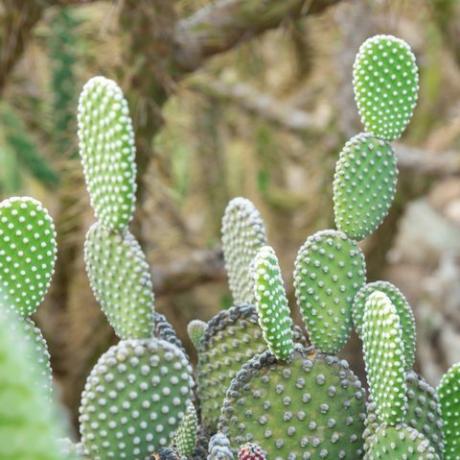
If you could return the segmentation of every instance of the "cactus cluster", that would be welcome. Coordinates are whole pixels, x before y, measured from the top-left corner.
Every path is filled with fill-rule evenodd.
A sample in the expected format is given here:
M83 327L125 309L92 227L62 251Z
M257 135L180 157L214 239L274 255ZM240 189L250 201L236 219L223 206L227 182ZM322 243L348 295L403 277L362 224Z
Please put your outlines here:
M88 377L80 402L80 443L57 442L53 411L46 408L38 390L46 366L44 341L28 318L35 310L49 287L56 250L53 223L40 204L28 198L10 199L0 205L0 325L6 332L0 336L0 438L26 430L28 443L0 443L0 457L45 460L83 459L88 460L278 460L355 459L378 460L411 459L460 460L460 366L453 366L435 390L412 370L415 354L415 323L410 304L396 287L385 281L367 283L365 259L358 242L372 233L384 220L395 194L397 177L396 158L389 142L397 139L408 123L417 99L417 69L411 49L400 39L378 35L363 43L354 66L355 95L365 130L346 143L337 163L333 188L335 227L310 235L298 251L293 270L293 289L306 331L293 322L286 288L277 257L268 240L261 214L247 198L232 199L223 216L222 241L233 305L208 321L192 320L187 331L199 357L194 372L182 344L164 316L156 312L151 271L141 247L129 230L135 207L135 143L128 105L118 84L103 77L94 77L85 86L80 97L78 114L80 153L91 202L97 220L88 231L84 251L87 272L95 297L120 340L101 356ZM345 359L338 357L354 328L362 340L369 395ZM21 359L15 360L10 347L20 341Z

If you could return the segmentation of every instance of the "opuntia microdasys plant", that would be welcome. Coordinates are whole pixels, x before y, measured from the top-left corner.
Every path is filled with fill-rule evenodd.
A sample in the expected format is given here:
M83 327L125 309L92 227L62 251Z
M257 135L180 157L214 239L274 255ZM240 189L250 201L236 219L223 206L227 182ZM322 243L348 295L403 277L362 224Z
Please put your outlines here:
M333 185L335 229L324 229L308 237L297 253L293 274L295 296L308 336L293 321L281 269L274 249L270 246L262 217L254 205L245 198L233 198L224 213L221 240L234 305L206 322L194 319L187 330L199 357L194 371L180 340L164 316L156 313L151 272L141 247L129 230L135 207L136 174L134 133L127 103L118 84L103 77L94 77L83 87L78 110L80 152L88 190L97 221L88 231L84 249L86 267L93 293L120 340L101 356L88 378L80 403L80 442L50 440L58 433L53 411L40 413L44 399L27 372L49 376L48 358L43 340L28 318L42 300L51 278L56 248L53 223L40 203L28 198L14 198L1 203L0 321L9 332L0 341L0 395L6 395L0 409L0 433L4 425L13 437L23 431L38 443L26 445L0 443L0 453L9 458L42 460L72 458L92 460L201 459L215 460L400 459L460 459L460 365L452 366L435 390L412 370L415 357L415 321L409 303L399 289L386 281L367 283L365 258L358 243L379 227L389 210L397 188L397 162L391 143L401 135L410 120L418 95L418 72L413 54L405 41L381 34L364 42L355 60L353 80L356 100L365 130L348 141L339 155ZM338 357L354 328L362 340L369 392L344 359ZM6 425L18 402L13 381L19 382L30 396L17 411L19 423ZM17 362L8 353L17 340L25 345ZM27 416L26 405L34 412Z

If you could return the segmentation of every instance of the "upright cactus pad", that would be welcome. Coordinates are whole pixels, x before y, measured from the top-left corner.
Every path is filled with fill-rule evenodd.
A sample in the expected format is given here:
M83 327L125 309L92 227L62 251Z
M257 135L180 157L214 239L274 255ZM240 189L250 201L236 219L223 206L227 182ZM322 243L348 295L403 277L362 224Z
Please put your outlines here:
M391 424L402 423L405 418L407 406L404 353L401 327L396 309L388 297L380 291L376 291L371 294L366 302L363 331L363 347L368 381L372 398L376 405L376 411L380 422Z
M365 265L364 256L354 241L350 240L342 232L331 230L325 230L317 233L308 238L299 251L295 262L294 279L296 298L309 333L310 339L317 349L326 353L336 353L344 346L350 334L352 327L352 303L355 295L365 282Z
M443 377L438 388L441 411L444 426L443 428L445 444L444 456L446 460L458 460L460 457L460 363L453 365L450 369Z
M294 347L293 336L293 322L290 315L290 311L278 261L274 251L270 246L264 246L258 252L254 262L254 277L255 303L259 318L259 323L262 329L264 338L267 343L270 350L278 359L285 360L289 358L292 353Z
M238 454L238 460L266 460L266 456L264 451L256 444L252 443L247 443L239 449Z
M165 341L171 343L177 347L186 355L187 355L186 351L182 343L172 326L168 321L165 316L155 311L154 316L154 321L155 325L154 332L153 336L157 338Z
M121 230L125 228L132 218L135 205L136 176L134 135L127 103L121 90L116 83L106 78L98 76L93 78L86 83L80 97L78 109L78 129L80 152L84 170L86 183L90 196L91 202L98 220L110 230Z
M361 46L354 63L353 78L354 92L360 115L366 131L380 138L391 141L400 137L410 120L417 101L418 85L418 71L414 56L408 44L402 40L389 35L377 35L365 41Z
M403 294L397 287L390 283L385 281L379 281L370 283L362 287L355 297L353 304L353 321L357 332L362 338L363 330L363 320L366 302L368 298L373 292L378 291L383 292L390 300L397 312L402 330L402 338L404 346L404 356L406 369L412 368L415 360L416 333L415 320L411 307Z
M363 454L362 436L365 414L364 392L358 379L349 368L347 363L333 356L317 354L312 350L296 345L292 361L288 363L279 361L269 352L256 356L244 366L233 380L227 392L221 413L219 429L229 437L232 447L238 446L248 442L254 442L263 447L267 454L267 458L275 460L305 458L315 459L328 458L335 459L344 458L357 459Z
M209 452L207 460L234 460L234 456L232 451L230 447L230 443L227 437L221 433L217 433L210 439L209 446Z
M46 210L39 202L32 198L26 197L14 197L0 203L0 285L1 303L7 308L12 308L24 317L32 315L42 301L49 287L54 268L56 256L56 235L53 221Z
M405 425L389 426L381 425L372 440L371 446L369 450L365 455L364 460L394 460L398 459L411 460L440 460L434 449L430 444L426 437L412 428Z
M187 331L188 335L194 346L197 351L200 350L202 341L204 337L207 327L207 323L203 321L199 320L192 320L187 326Z
M194 405L190 400L187 405L186 413L180 424L175 436L175 444L177 451L181 457L189 458L193 455L197 441L198 420L196 410Z
M397 175L396 159L391 147L388 143L371 135L362 133L355 136L346 143L340 155L336 167L333 190L335 221L338 229L354 240L360 240L371 234L381 223L386 216L393 200L396 191Z
M188 401L192 399L192 385L191 368L188 360L176 346L162 340L153 339L126 340L111 348L101 357L88 378L82 397L80 412L81 435L83 444L93 460L125 459L142 460L160 448L168 446L186 411Z
M154 325L154 300L150 269L140 246L133 236L126 230L121 234L113 233L98 222L89 229L86 239L84 251L86 268L94 295L100 304L110 323L119 337L125 339L152 337Z
M253 304L254 298L253 279L251 265L259 249L267 243L266 233L263 221L258 211L255 207L252 202L244 198L234 198L228 205L225 211L222 223L222 242L226 268L229 280L230 289L233 297L233 303L237 305L248 304Z

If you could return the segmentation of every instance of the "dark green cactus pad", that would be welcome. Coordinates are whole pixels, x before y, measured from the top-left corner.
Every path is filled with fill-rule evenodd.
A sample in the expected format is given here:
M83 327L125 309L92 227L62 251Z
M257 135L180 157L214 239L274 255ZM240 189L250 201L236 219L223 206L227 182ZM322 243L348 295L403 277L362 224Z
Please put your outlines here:
M254 298L253 279L251 265L259 249L267 243L266 233L263 221L258 211L255 207L252 202L244 198L239 197L230 201L224 213L222 224L222 243L226 269L228 276L230 289L233 297L233 303L238 305L247 304L253 304Z
M376 291L384 292L390 300L394 306L398 315L402 331L402 336L404 347L404 354L406 369L412 368L415 360L416 332L415 318L411 307L402 292L394 285L386 281L378 281L369 283L362 287L355 297L353 304L353 320L356 331L362 338L363 328L363 320L366 301L371 294Z
M405 424L423 434L429 441L439 456L442 457L444 448L442 428L443 424L440 412L439 400L436 391L421 377L411 370L406 375L407 393L407 413L404 422ZM365 451L369 451L370 442L372 438L379 426L375 403L371 401L367 405L367 409L366 428L363 435L365 442Z
M402 40L388 35L377 35L367 40L362 44L354 62L353 81L355 96L362 122L366 131L376 136L389 141L399 138L411 119L417 101L418 87L418 71L414 56L408 44Z
M201 411L202 421L207 429L212 433L216 430L221 408L225 394L233 378L245 363L256 355L265 351L267 346L263 338L262 331L258 323L258 316L254 306L236 306L226 310L222 311L209 321L198 356L197 373L198 394L201 404ZM300 328L294 326L294 341L306 344L305 336Z
M372 439L370 448L363 460L395 460L399 459L403 460L441 460L434 449L430 444L427 438L414 429L405 425L389 426L381 425Z
M90 199L97 218L106 227L112 230L122 230L127 226L132 218L135 206L136 175L135 156L135 144L132 124L129 114L128 105L121 90L115 82L100 76L91 79L86 83L80 96L78 111L78 126L79 146L87 187L90 195Z
M92 290L101 307L118 336L123 339L152 337L154 326L154 296L149 266L139 244L127 230L120 234L111 232L99 223L95 223L87 233L84 250L85 263Z
M154 330L154 337L158 338L171 343L176 346L187 356L187 353L184 347L182 342L177 335L174 329L164 315L156 312L154 314L154 321L155 325Z
M63 436L59 425L63 423L58 419L55 407L43 389L46 383L43 379L41 366L37 365L34 349L24 335L24 331L15 312L0 308L0 459L11 460L64 460L57 440Z
M160 448L157 452L153 454L153 460L181 460L181 458L176 450L172 448L167 447L165 448Z
M111 348L101 357L88 378L82 397L80 409L80 427L83 445L93 460L123 459L142 460L160 448L168 446L186 411L187 404L192 398L192 386L191 367L188 360L177 347L165 341L157 339L126 340Z
M460 457L460 362L451 367L447 373L443 377L438 388L442 419L444 424L443 429L445 445L444 454L446 460L458 460Z
M364 429L365 407L365 394L360 381L348 367L348 363L330 355L317 354L312 348L307 349L296 344L292 362L280 362L269 352L256 356L244 366L233 380L227 392L219 422L219 429L229 437L233 449L247 442L255 442L265 450L270 460L300 459L357 459L361 457L363 450L362 434Z
M187 405L187 409L185 415L181 421L177 431L175 435L174 442L177 451L181 457L188 458L192 456L195 450L197 440L198 420L196 410L194 405L190 400Z
M346 143L340 154L336 167L333 186L333 191L335 222L338 229L354 240L360 240L366 237L376 230L388 213L396 192L397 176L396 158L391 147L388 143L369 134L362 133L355 136Z
M405 420L407 405L404 353L402 331L396 309L388 297L380 291L375 291L368 297L365 308L363 332L363 348L368 382L371 396L376 405L376 411L380 422L391 424L401 423Z
M354 241L350 240L344 233L333 230L323 230L309 237L299 251L296 258L294 274L294 282L296 298L312 342L319 351L333 354L341 350L347 341L352 329L352 303L355 295L365 282L366 273L364 256Z
M294 345L293 338L293 322L291 316L285 289L278 260L273 249L269 246L264 246L259 250L254 261L254 277L255 303L259 318L259 323L262 329L264 338L270 350L277 358L281 360L289 358L293 350Z
M0 284L1 304L7 308L12 308L24 317L32 315L42 301L49 287L54 269L56 257L56 236L54 224L46 209L35 199L27 197L15 197L0 202Z
M228 438L223 433L217 433L210 438L207 460L234 460L234 456Z

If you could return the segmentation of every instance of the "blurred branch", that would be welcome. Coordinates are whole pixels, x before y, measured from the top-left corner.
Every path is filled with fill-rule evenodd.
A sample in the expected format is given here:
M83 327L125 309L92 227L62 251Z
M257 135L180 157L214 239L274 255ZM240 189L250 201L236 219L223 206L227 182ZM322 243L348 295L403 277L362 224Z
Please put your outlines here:
M192 72L201 66L206 60L215 55L226 51L245 41L249 40L266 31L277 27L288 18L295 18L308 15L319 14L329 7L338 3L343 0L223 0L219 0L201 9L190 17L179 21L176 26L175 37L175 50L173 58L174 67L183 73Z

